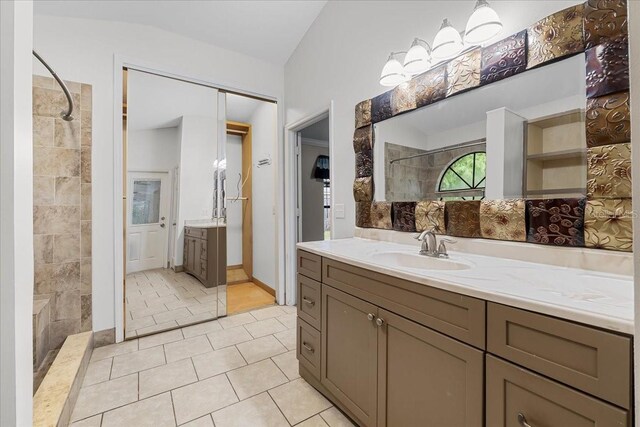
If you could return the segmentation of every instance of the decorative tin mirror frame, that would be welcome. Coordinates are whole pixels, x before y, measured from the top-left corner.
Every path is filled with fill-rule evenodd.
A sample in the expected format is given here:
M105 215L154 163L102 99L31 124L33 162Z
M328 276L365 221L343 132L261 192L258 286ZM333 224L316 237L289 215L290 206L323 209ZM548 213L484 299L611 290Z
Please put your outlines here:
M461 237L482 238L563 246L595 248L628 252L632 250L632 211L627 4L626 0L589 0L584 3L554 13L523 30L491 45L467 51L391 90L356 105L354 142L356 177L353 188L356 205L356 226L410 232L432 229L437 233ZM517 74L583 52L585 56L586 98L587 197L576 199L449 201L435 201L375 202L373 175L373 124Z

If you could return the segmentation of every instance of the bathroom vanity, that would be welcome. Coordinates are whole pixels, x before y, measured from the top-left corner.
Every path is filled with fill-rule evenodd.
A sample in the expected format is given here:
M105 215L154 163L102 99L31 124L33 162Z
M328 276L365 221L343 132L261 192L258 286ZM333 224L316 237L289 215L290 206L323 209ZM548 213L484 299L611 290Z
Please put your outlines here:
M184 239L184 247L183 251L184 255L183 266L185 272L190 274L196 278L207 288L226 285L226 269L227 265L226 246L226 227L219 225L205 225L197 225L185 226Z
M297 304L298 308L297 347L300 375L362 426L517 427L560 426L632 426L632 414L632 286L626 277L455 252L448 260L420 257L415 247L361 239L344 240L298 244L297 261Z

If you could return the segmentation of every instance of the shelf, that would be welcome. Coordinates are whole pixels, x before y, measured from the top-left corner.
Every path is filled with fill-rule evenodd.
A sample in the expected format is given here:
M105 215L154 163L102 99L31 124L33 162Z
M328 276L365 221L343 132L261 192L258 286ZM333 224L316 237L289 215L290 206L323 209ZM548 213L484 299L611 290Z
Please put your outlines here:
M526 190L526 195L535 195L552 194L550 195L559 194L582 194L582 195L586 194L586 188L560 188L558 189L550 189L530 190Z
M538 161L557 160L575 158L582 158L586 157L586 148L577 148L575 149L548 152L537 154L530 154L527 156L527 160L534 161Z

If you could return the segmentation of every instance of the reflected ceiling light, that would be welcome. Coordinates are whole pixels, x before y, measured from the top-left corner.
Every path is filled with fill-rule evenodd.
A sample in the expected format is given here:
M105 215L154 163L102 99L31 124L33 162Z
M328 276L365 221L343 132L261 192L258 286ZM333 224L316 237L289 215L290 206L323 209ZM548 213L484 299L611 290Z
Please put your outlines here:
M448 19L444 19L440 29L436 35L433 42L432 53L433 58L440 60L448 59L453 57L460 53L463 49L462 39L460 34L451 24Z
M501 32L503 25L497 13L491 8L486 0L477 0L474 10L467 23L465 31L464 42L468 45L478 45L491 39Z
M406 75L416 75L428 70L431 65L431 49L427 42L418 38L415 38L410 48L405 56L403 68Z
M401 62L397 58L398 55L405 53L406 52L392 52L382 70L379 82L384 86L396 86L408 80L408 76L406 76Z

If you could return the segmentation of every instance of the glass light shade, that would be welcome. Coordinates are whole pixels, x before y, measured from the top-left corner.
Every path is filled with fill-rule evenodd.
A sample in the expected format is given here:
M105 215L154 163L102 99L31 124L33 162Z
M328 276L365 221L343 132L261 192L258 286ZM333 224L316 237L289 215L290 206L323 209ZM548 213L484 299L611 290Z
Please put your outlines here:
M407 76L404 73L403 65L392 54L384 66L379 81L381 85L386 86L396 86L408 80Z
M491 39L501 32L503 26L497 13L490 7L486 1L482 0L478 0L476 4L475 9L468 21L466 26L464 40L465 44L470 45L478 45Z
M416 40L415 40L406 55L404 61L404 72L409 75L415 75L423 72L429 69L431 64L431 57L426 47L422 45Z
M440 29L434 38L432 50L432 56L436 59L442 60L451 58L460 53L463 49L462 39L459 33L450 23L447 19L444 19Z

